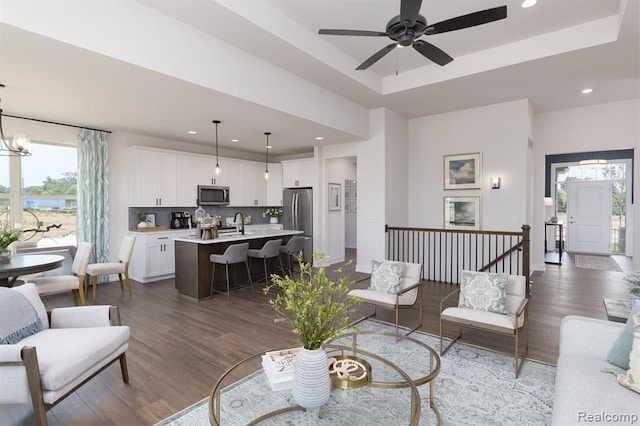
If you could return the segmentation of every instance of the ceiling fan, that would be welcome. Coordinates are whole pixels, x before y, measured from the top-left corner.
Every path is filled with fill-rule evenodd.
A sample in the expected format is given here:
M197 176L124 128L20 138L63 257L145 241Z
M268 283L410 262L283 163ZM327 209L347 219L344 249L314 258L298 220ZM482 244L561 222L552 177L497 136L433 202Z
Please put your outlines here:
M425 17L419 14L422 0L401 0L400 15L394 17L388 22L385 32L341 29L320 29L318 34L348 36L371 36L376 37L385 36L395 41L377 52L355 69L360 70L366 69L382 58L396 47L402 47L411 46L426 58L439 65L443 66L452 61L452 57L437 47L425 41L417 39L424 35L428 36L471 27L507 18L507 9L506 5L463 15L434 24L428 25Z

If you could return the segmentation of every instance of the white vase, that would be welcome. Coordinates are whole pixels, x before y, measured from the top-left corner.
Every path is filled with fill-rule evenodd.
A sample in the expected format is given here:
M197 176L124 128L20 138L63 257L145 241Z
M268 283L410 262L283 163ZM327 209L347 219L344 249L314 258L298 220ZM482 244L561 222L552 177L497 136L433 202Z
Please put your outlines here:
M294 367L293 396L294 401L300 406L304 408L316 408L321 406L328 402L330 394L331 385L328 367L328 361L326 353L323 349L311 350L301 348L297 355Z
M139 222L137 226L138 228L142 228L147 227L147 223L143 221Z
M278 217L270 217L270 223L273 224L278 224Z

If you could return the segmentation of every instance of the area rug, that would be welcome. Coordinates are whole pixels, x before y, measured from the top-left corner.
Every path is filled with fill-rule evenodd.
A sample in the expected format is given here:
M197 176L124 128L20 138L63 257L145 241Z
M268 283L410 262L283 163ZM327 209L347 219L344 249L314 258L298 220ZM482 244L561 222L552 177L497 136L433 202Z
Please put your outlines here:
M622 271L622 270L615 260L609 256L578 255L576 253L575 258L575 263L576 267L581 268L601 270L612 271Z
M514 378L513 356L458 342L441 359L441 370L435 381L435 403L439 410L444 425L550 425L554 391L555 366L529 360L524 361L518 380ZM227 390L234 393L230 411L221 413L224 425L245 425L253 410L270 402L265 400L264 395L274 398L291 398L290 391L272 392L261 374L239 381ZM389 408L390 418L365 419L351 416L348 406L340 413L319 418L317 414L300 412L291 424L302 425L326 425L347 424L352 426L364 424L408 424L400 415L395 416L392 404ZM209 426L208 409L208 397L156 424L156 426ZM421 410L420 425L435 424L435 415L429 407L429 384L417 387L421 398ZM410 336L438 350L439 345L438 336L415 332ZM373 321L363 321L360 326L362 330L375 330L393 332L393 327ZM366 388L366 398L380 398L380 403L393 404L393 398L386 402L370 388ZM275 418L263 424L282 424ZM333 391L332 398L339 398L340 392Z

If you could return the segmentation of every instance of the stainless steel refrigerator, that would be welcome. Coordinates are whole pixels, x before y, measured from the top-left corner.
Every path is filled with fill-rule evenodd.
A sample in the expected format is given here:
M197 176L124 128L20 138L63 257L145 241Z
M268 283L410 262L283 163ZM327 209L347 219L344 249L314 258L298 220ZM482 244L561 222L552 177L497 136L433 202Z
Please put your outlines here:
M304 248L304 261L310 264L313 260L313 199L312 188L288 188L283 190L283 217L282 221L284 229L299 230L304 231L303 236L307 237Z

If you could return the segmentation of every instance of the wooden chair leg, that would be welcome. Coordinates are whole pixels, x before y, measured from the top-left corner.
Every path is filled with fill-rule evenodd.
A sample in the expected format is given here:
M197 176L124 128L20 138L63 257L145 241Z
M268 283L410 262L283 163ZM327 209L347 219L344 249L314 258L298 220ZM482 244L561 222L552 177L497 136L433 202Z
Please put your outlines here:
M82 305L86 305L85 289L84 289L86 277L82 276L77 278L79 278L79 287L78 291L80 296L80 301Z
M94 276L92 277L93 285L93 303L96 304L97 300L97 288L98 276Z
M35 347L26 347L22 349L21 355L25 366L29 388L31 396L34 415L37 426L47 426L46 407L42 398L42 391L37 355Z
M120 355L119 359L121 370L123 381L125 383L129 383L129 378L125 352L124 354L124 352Z
M78 300L78 290L72 290L72 296L75 307L79 305Z
M129 295L131 298L132 294L132 288L130 279L128 271L128 268L126 268L125 271L125 280L127 284Z
M125 291L124 290L124 287L122 278L122 274L120 273L118 273L119 285L120 283L121 292Z

